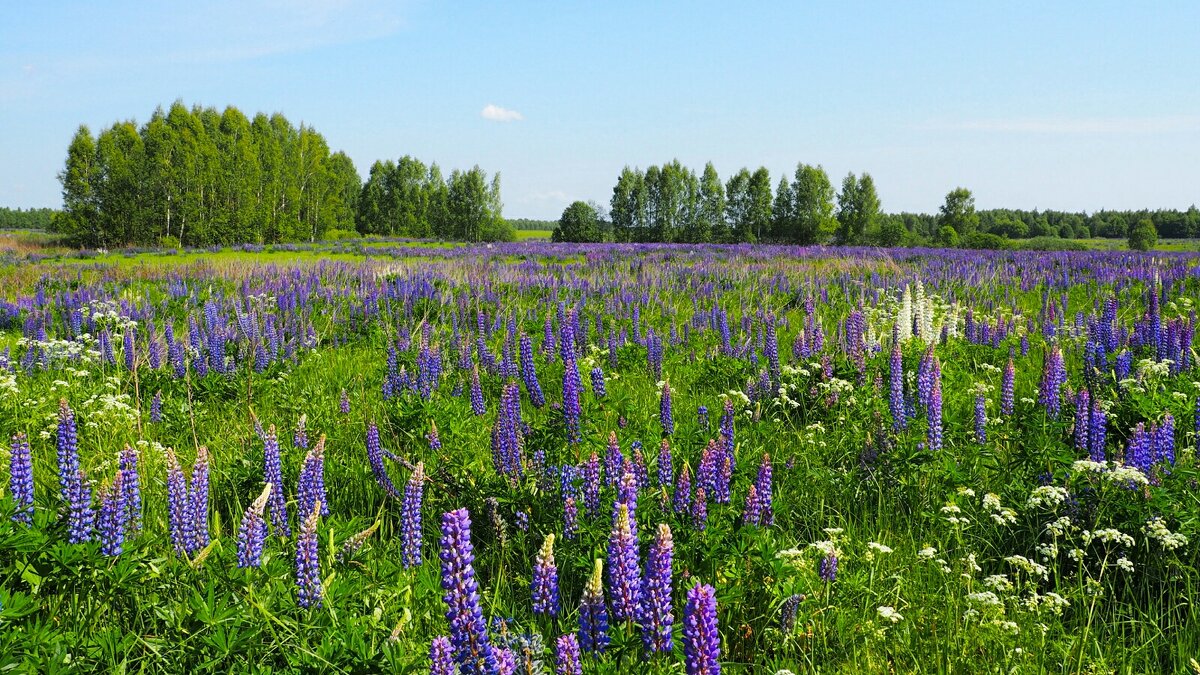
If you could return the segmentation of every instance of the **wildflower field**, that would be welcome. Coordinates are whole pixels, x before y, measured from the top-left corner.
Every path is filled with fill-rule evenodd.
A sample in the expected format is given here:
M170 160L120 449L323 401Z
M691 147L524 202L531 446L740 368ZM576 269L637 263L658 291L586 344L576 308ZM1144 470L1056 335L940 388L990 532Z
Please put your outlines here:
M1200 672L1200 492L1195 451L1200 423L1200 379L1193 344L1200 291L1200 256L1102 251L1049 253L759 247L505 244L443 247L385 242L197 252L5 258L0 269L0 672L214 672L589 673Z

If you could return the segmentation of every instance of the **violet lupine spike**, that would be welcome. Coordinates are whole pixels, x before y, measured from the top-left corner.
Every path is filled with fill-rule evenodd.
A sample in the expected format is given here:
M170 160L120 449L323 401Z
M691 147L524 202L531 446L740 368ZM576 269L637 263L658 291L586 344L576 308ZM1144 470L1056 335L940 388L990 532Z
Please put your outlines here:
M606 398L606 386L604 373L601 367L597 366L592 369L590 374L594 396L599 399Z
M583 651L590 653L602 653L606 651L610 641L608 612L605 601L603 579L603 559L596 559L592 574L585 586L580 608L580 625L578 633L578 641Z
M447 607L446 618L450 627L450 638L455 650L455 659L464 675L490 675L498 671L497 658L488 636L480 602L479 590L473 567L474 557L470 531L471 525L469 512L465 508L445 513L442 519L442 533L439 556L441 560L443 599Z
M443 446L442 445L436 424L432 419L430 422L431 428L426 437L428 443L431 450L436 452L441 450Z
M686 513L690 507L692 496L692 485L690 467L686 462L679 474L677 484L675 488L672 502L675 513L680 514Z
M986 427L987 423L986 406L986 397L982 394L977 394L975 401L974 414L975 435L978 443L982 445L986 443L987 439L987 434Z
M907 416L905 412L904 389L903 355L894 331L894 341L890 361L890 376L889 380L890 390L889 406L893 421L893 430L901 430L907 427Z
M719 675L721 668L719 661L720 655L720 638L717 619L717 603L713 587L709 585L696 585L688 591L683 620L684 661L688 675Z
M161 390L157 390L151 402L149 417L152 423L160 423L162 420L162 394Z
M609 540L608 553L609 582L613 607L613 618L619 621L628 620L636 620L641 601L641 580L638 559L638 544L636 525L626 504L620 503L616 505L616 517Z
M500 648L495 650L497 665L497 675L515 675L516 667L516 660L515 653L509 648Z
M697 410L697 421L702 430L708 431L709 426L709 411L706 406L700 405Z
M59 418L57 429L56 443L60 486L60 493L63 500L69 502L72 493L77 492L75 482L79 474L79 465L77 432L74 414L65 399L60 399Z
M835 552L830 551L819 563L818 574L821 580L827 583L833 583L836 579L838 568L838 558Z
M1005 416L1011 416L1014 411L1014 398L1015 368L1014 363L1011 357L1006 366L1003 374L1001 392L1001 413Z
M268 531L267 525L264 514L272 488L271 484L267 482L262 492L247 509L244 514L240 525L237 541L237 568L258 568L261 564L261 558Z
M765 452L756 479L755 486L760 507L759 525L766 526L772 525L774 521L773 500L773 470L770 455Z
M319 503L310 512L301 525L297 542L296 559L298 603L301 608L322 607L323 601L319 565L317 527L321 509Z
M307 414L302 414L298 421L293 433L293 445L295 447L308 450L307 421Z
M475 416L483 416L486 412L486 406L479 377L479 370L476 366L472 371L470 398L472 411Z
M74 544L84 543L92 540L95 521L95 513L92 503L92 493L90 484L83 469L79 469L72 483L68 497L68 542Z
M642 628L643 643L647 652L669 652L673 649L672 628L673 624L672 601L672 576L673 542L671 530L667 524L659 524L654 542L651 545L646 558L643 598L643 609L639 621Z
M670 486L674 483L673 460L670 444L668 439L665 438L661 440L657 461L657 482L660 487L665 487Z
M191 505L186 477L173 448L166 448L167 462L168 521L171 541L176 554L182 557L187 555L192 541L192 529L195 523L190 510Z
M394 498L399 498L400 494L391 479L384 463L384 454L377 425L373 422L369 422L367 428L366 446L369 463L376 481L387 494Z
M582 410L581 403L582 383L573 349L568 348L563 350L564 354L563 391L563 414L565 422L568 442L573 445L582 442L581 422Z
M1061 406L1061 389L1066 380L1066 376L1061 349L1055 345L1047 355L1044 365L1043 374L1039 390L1039 403L1043 405L1051 417L1057 417Z
M536 373L533 357L532 343L528 335L522 335L519 342L519 348L522 378L532 405L536 408L542 408L545 404L545 397Z
M752 483L748 488L742 519L744 524L748 526L755 526L759 524L761 517L761 506L758 495L757 487Z
M531 585L533 610L534 614L543 614L553 617L557 616L559 612L559 596L558 573L553 551L554 533L547 534L535 562Z
M1161 423L1155 431L1153 441L1154 450L1152 460L1153 464L1163 466L1167 468L1175 464L1175 441L1174 436L1175 428L1174 417L1168 412Z
M122 495L123 502L126 510L124 516L128 534L140 532L142 528L143 511L138 464L139 460L137 451L127 444L120 454L118 462L118 471L121 475Z
M264 437L264 481L276 487L271 491L270 514L271 524L276 534L283 537L289 537L291 533L288 515L286 497L282 488L284 484L283 480L279 445L275 426L271 424Z
M571 633L560 636L556 641L555 656L555 675L582 675L581 652L579 642L575 634Z
M308 513L319 502L322 506L322 516L327 516L329 511L324 479L324 454L326 438L322 433L316 444L309 448L302 465L297 488L297 500L299 504L299 516L301 520L307 517Z
M639 486L630 460L626 458L622 473L622 477L617 487L617 496L615 504L623 504L627 506L631 518L635 517L639 491Z
M342 389L340 394L339 403L339 412L343 415L348 415L351 409L350 402L346 389Z
M936 451L941 450L943 441L942 416L942 396L940 376L932 380L932 385L927 412L927 427L926 448L930 451Z
M118 471L112 482L101 487L98 494L100 505L97 528L101 545L101 554L107 556L117 556L122 553L125 536L125 506L123 502L123 492L121 484L122 474Z
M1086 452L1090 447L1090 426L1089 422L1091 411L1090 391L1085 388L1079 391L1075 398L1074 436L1076 449Z
M600 502L600 463L597 454L594 450L583 467L583 489L584 503L588 517L593 517L599 512Z
M570 541L576 538L578 531L578 508L575 496L568 496L565 501L564 506L564 530L563 535L566 540Z
M619 445L617 437L615 432L610 431L607 443L604 464L604 482L607 486L614 487L619 483L621 477L625 459Z
M420 566L423 562L422 551L422 509L424 490L425 475L423 463L418 463L405 487L402 505L402 547L401 556L403 567L408 568Z
M456 669L453 657L453 648L448 637L442 636L438 636L432 639L430 647L430 675L455 675Z
M672 394L669 383L664 381L661 388L660 395L660 424L664 435L669 436L674 433L674 426L672 406Z
M34 497L34 487L30 446L24 433L18 433L12 437L10 460L10 488L15 508L11 520L28 525L32 524Z
M187 551L190 555L198 552L209 544L210 538L208 524L209 481L209 468L208 451L206 446L201 446L198 450L196 459L193 465L190 484L188 488L188 511L193 521L190 530L191 537Z
M1090 460L1104 464L1106 457L1107 415L1098 397L1092 399L1089 418L1088 447Z

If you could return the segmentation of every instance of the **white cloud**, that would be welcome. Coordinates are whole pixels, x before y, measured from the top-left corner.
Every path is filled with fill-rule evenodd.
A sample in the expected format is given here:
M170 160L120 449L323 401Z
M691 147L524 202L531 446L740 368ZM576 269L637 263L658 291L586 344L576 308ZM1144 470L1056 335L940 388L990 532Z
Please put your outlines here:
M1157 116L1153 117L1037 118L999 118L970 120L947 123L932 123L925 127L932 130L975 131L993 133L1013 133L1063 135L1068 134L1145 134L1183 132L1200 130L1200 116Z
M489 103L482 109L481 114L483 118L491 121L506 122L518 121L523 120L523 115L518 111L508 109Z

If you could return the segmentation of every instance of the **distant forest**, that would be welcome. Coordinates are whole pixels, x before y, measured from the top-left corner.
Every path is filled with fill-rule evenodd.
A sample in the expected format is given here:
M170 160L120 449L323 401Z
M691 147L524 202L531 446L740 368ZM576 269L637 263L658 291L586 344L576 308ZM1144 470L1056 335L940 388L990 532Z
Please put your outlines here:
M871 175L849 173L836 188L821 165L799 164L792 174L772 178L767 168L743 169L723 179L710 162L699 173L675 161L643 170L626 167L618 177L608 204L571 203L558 221L503 218L499 173L490 176L477 166L445 175L440 167L409 156L374 163L364 181L347 155L330 149L322 134L303 124L296 126L281 114L247 116L236 108L188 108L178 100L165 111L160 107L140 126L131 121L118 122L95 135L82 125L71 140L62 174L63 209L0 210L0 228L45 229L62 234L71 244L92 247L274 243L372 235L471 241L512 240L516 230L553 230L557 241L678 242L763 242L894 246L931 244L996 248L1011 240L1034 238L1050 242L1092 237L1123 238L1148 221L1161 238L1200 238L1200 210L1108 211L1085 213L999 209L976 211L971 191L955 187L936 214L885 213Z
M724 181L710 162L699 174L675 161L643 170L626 167L617 178L608 207L578 201L566 208L553 235L556 241L579 241L731 243L752 242L896 246L932 244L981 248L1003 248L1008 240L1029 238L1066 240L1091 237L1126 238L1135 227L1148 220L1161 238L1190 238L1200 236L1200 210L1193 206L1187 210L1127 211L1099 211L1091 214L1051 211L999 209L976 211L973 193L962 187L951 190L937 214L885 213L870 174L848 174L836 189L823 167L800 163L792 176L784 175L775 183L766 167L751 171L745 167Z
M14 209L0 206L0 230L12 230L16 229L29 230L50 230L52 218L58 211L48 208Z

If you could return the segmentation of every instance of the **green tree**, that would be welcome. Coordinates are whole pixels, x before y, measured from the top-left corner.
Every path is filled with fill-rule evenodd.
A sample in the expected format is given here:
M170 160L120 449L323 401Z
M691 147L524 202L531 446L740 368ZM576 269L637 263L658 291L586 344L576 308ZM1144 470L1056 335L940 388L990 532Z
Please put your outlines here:
M845 245L857 245L863 243L868 232L873 232L878 224L880 212L880 203L871 176L865 172L861 178L856 177L852 172L844 178L841 191L838 196L837 235L839 242Z
M942 245L948 247L956 247L959 243L959 237L957 232L951 225L944 225L939 228L937 235L937 242Z
M1128 245L1131 250L1144 251L1148 251L1154 248L1157 244L1158 234L1152 220L1148 218L1143 218L1130 228L1128 238Z
M794 204L793 211L796 225L791 240L804 245L825 243L834 231L836 223L833 201L835 193L829 178L823 167L803 164L798 164L792 186Z
M760 167L751 175L748 186L749 198L749 229L753 234L753 238L746 241L758 241L770 234L772 218L772 191L769 171L764 167Z
M780 177L772 207L772 219L771 238L777 241L794 241L797 224L794 206L794 200L790 184L786 175Z
M885 247L895 247L903 245L910 234L905 226L903 218L898 216L882 216L877 241L878 245Z
M56 225L56 230L84 246L96 246L105 244L99 220L99 199L97 193L100 172L96 156L96 142L88 127L80 126L69 145L65 168L59 175L63 197L63 212Z
M595 207L585 201L575 201L564 210L552 235L552 241L559 242L601 242L600 217Z
M939 212L939 225L952 227L958 235L964 235L974 231L978 227L979 217L975 210L975 200L970 190L961 187L957 187L946 195L945 201Z
M751 198L749 189L751 174L748 169L742 168L726 182L726 220L727 226L724 230L725 237L720 239L718 243L733 243L747 240L752 236L751 217Z
M725 189L713 164L709 162L705 167L700 180L700 203L698 216L697 235L695 241L700 242L720 241L724 238L726 198Z

